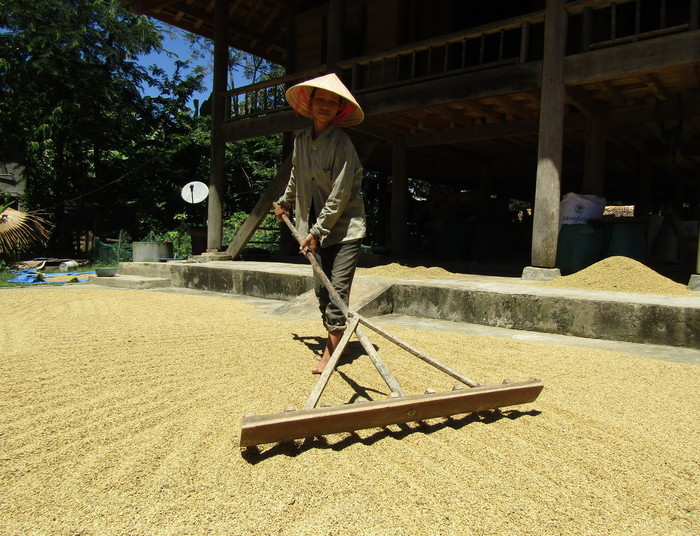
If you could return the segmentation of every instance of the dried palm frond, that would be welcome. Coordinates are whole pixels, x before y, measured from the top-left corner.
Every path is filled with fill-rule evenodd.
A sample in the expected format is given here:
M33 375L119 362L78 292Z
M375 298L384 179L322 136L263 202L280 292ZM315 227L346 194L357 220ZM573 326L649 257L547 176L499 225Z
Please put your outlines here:
M51 223L44 218L44 214L37 212L23 212L7 207L0 212L0 253L4 253L13 250L21 250L26 249L35 244L43 244L49 239L50 235L49 227Z

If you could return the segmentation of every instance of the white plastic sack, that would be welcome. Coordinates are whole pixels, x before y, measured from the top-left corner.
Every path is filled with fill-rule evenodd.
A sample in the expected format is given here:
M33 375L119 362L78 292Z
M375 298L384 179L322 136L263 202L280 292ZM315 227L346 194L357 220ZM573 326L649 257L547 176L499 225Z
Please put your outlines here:
M591 219L602 217L606 203L606 199L595 195L581 194L570 192L565 195L560 203L560 225L573 224L585 224Z

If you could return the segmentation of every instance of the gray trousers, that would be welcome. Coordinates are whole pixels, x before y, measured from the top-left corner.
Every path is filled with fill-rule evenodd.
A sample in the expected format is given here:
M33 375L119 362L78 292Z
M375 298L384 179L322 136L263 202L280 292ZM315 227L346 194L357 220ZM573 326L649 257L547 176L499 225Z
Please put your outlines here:
M360 252L361 239L348 243L336 244L323 248L319 248L316 255L316 259L324 272L346 305L348 304L351 287ZM343 331L346 326L346 319L339 307L332 303L329 292L314 271L314 280L315 292L318 299L324 327L329 331Z

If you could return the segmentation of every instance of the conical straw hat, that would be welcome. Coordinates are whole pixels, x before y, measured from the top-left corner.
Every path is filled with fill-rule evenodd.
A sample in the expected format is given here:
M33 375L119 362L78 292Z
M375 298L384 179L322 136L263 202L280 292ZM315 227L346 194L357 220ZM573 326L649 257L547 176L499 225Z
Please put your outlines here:
M286 99L296 112L313 120L309 107L311 94L314 88L320 88L335 93L345 100L344 106L340 111L333 122L338 126L353 126L362 122L364 118L364 113L359 105L353 96L347 88L335 74L331 73L294 85L286 91Z

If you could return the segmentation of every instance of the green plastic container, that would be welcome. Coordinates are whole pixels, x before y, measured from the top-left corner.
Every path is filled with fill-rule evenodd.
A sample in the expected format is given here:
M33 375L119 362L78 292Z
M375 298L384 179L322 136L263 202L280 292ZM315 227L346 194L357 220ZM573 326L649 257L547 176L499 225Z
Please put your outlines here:
M617 256L624 256L642 262L646 261L646 225L638 223L615 223L610 226L609 233L609 237L605 254L606 257Z
M587 224L562 225L559 233L556 260L556 266L563 275L575 273L601 260L604 251L605 241L605 234L602 228L597 228Z

